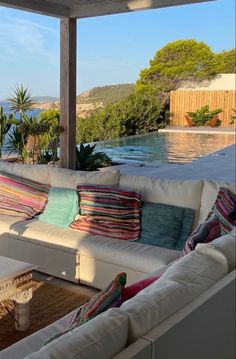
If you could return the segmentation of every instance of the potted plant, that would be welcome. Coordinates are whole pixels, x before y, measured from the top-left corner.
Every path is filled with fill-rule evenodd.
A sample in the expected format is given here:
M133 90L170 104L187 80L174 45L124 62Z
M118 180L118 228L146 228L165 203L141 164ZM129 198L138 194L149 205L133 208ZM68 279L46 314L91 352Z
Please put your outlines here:
M210 111L209 109L209 105L204 105L206 106L203 106L199 109L196 110L196 112L187 112L187 114L190 120L189 123L191 122L192 124L192 126L212 126L212 127L220 125L220 121L218 115L218 114L222 112L222 109L220 108Z

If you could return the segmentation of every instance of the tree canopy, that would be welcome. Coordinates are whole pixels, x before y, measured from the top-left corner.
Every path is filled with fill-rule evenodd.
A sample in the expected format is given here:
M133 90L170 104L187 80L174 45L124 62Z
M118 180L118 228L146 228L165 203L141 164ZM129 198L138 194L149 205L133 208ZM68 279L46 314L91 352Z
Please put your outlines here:
M140 72L140 77L136 84L136 90L142 92L148 90L153 91L157 94L162 95L176 89L186 82L198 83L204 80L212 79L218 74L224 72L224 73L235 72L235 67L233 70L233 63L235 63L235 59L233 59L235 53L234 50L227 51L217 54L212 51L208 45L203 42L199 42L193 39L187 40L179 40L171 42L156 52L154 59L150 60L150 66Z
M236 49L230 49L232 50L224 51L215 55L216 56L217 68L217 73L225 73L223 74L230 73L235 73L236 71Z

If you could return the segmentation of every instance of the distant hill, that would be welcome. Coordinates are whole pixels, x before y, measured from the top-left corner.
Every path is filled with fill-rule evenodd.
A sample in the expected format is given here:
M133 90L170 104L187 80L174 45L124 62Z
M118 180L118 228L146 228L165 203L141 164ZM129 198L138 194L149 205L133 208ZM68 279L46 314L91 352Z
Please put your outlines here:
M99 87L96 87L77 96L77 103L80 104L99 102L102 102L104 106L110 103L116 102L120 100L128 95L133 92L134 88L134 84L120 84L116 85L111 85Z
M37 102L38 103L50 103L54 102L59 101L59 98L58 97L46 96L35 96L34 98L33 96L33 101Z
M99 108L103 108L110 103L114 103L118 101L132 93L134 89L134 84L121 84L117 85L112 85L108 86L96 87L88 91L82 93L81 95L77 96L77 101L76 108L77 116L84 118L90 116L91 112ZM44 97L33 98L37 103L36 107L41 109L46 110L54 108L59 108L59 102L56 98L55 101L38 101L35 99L41 99Z

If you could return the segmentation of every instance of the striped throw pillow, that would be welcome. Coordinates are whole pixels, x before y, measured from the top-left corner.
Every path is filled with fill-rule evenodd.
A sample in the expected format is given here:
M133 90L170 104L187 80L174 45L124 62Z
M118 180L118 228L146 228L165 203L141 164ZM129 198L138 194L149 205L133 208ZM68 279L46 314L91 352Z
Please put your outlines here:
M221 235L225 235L231 232L232 230L236 225L236 219L232 216L231 215L236 209L236 195L233 194L229 189L222 187L221 187L219 191L214 205L212 211L209 215L210 217L213 212L219 220L220 223Z
M184 247L180 256L181 257L185 255L194 250L198 243L207 243L217 238L221 235L220 228L220 223L218 218L213 214L210 218L209 218L203 223L198 226L191 234L186 242Z
M102 235L118 239L129 240L136 240L139 238L141 226L140 225L140 218L141 196L140 194L133 191L125 190L120 188L99 186L77 186L79 197L80 214L71 225L71 228L91 233L95 235Z
M30 180L23 178L15 176L11 174L0 172L0 214L18 218L19 219L27 219L31 218L40 213L44 210L48 197L50 186L43 184Z

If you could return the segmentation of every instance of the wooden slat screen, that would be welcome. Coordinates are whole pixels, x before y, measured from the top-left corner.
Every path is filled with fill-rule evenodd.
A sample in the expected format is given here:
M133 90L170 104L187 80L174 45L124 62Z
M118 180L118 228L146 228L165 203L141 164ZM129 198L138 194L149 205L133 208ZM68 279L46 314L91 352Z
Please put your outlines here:
M195 111L208 103L210 110L213 110L217 108L222 108L223 112L219 116L220 120L222 121L221 126L229 126L230 124L231 118L230 118L233 113L232 108L236 108L236 90L217 90L206 91L194 90L179 90L175 91L171 91L170 96L170 112L173 114L171 118L171 125L176 126L185 126L187 125L186 121L184 117L187 111Z

